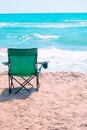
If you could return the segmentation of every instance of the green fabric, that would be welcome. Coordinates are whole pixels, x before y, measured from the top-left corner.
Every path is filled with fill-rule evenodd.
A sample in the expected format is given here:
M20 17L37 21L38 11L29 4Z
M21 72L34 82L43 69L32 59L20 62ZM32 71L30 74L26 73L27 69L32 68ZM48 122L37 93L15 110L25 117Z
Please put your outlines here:
M35 75L37 72L36 68L35 67L35 66L37 62L37 49L36 48L34 49L19 49L21 50L17 49L13 49L13 52L11 48L11 50L8 50L9 61L10 63L9 68L10 66L9 73L10 75L21 76L26 76Z
M8 51L8 56L25 56L36 55L37 53L37 48L29 49L15 49L9 48Z

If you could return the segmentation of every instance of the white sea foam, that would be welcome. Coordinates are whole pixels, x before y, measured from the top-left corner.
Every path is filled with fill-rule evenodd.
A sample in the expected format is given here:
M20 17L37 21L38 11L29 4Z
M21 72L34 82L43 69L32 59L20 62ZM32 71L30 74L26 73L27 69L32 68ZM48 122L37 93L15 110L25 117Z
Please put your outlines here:
M0 48L0 71L7 70L8 69L7 66L3 65L2 62L8 61L7 54L7 49L3 48Z
M5 37L7 37L7 39L14 39L18 38L17 35L13 35L9 34Z
M79 20L75 19L77 20L74 19L72 20L63 20L66 22L87 22L87 20Z
M0 28L3 27L17 27L30 28L34 28L32 27L39 28L65 28L78 27L86 27L87 25L87 20L83 21L85 20L81 21L80 20L78 21L66 21L62 23L63 22L57 23L41 23L27 22L21 22L23 23L19 22L18 23L8 22L0 22Z
M87 51L76 51L64 50L58 49L54 47L53 48L45 49L47 48L38 49L38 61L48 61L48 69L44 70L43 68L43 71L48 71L52 72L55 71L53 72L58 71L72 71L76 72L78 71L83 72L87 72ZM6 50L1 50L0 48L0 71L5 70L7 70L7 67L2 64L2 61L7 61L7 54Z
M22 36L22 41L24 42L29 40L30 38L30 36L29 35L26 35Z
M2 27L6 27L8 25L7 22L0 22L0 29Z
M41 59L42 61L45 60L49 61L49 64L48 71L79 71L83 72L87 71L87 51L71 51L58 49L54 48L49 48L51 49L47 49L43 50L45 49L40 49L39 52L39 60Z
M55 39L59 38L59 36L53 35L43 35L35 33L34 36L40 39L46 40L49 39Z

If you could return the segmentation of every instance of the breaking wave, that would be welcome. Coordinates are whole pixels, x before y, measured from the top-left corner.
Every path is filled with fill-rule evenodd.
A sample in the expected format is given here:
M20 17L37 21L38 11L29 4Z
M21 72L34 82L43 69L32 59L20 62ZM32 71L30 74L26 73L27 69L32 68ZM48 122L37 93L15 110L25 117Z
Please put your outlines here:
M59 37L60 36L52 35L43 35L35 33L34 36L40 39L46 40L53 39L58 39Z
M78 21L66 21L62 23L63 22L57 23L40 23L26 22L16 22L18 23L14 22L16 23L10 22L0 22L0 28L13 27L17 27L30 28L65 28L78 27L86 27L87 25L87 20L82 20Z
M38 49L38 61L48 61L48 69L45 70L48 71L53 72L66 71L82 72L87 72L87 51L74 51L66 50L58 49L54 47L52 48L44 48ZM5 70L7 70L7 66L6 68L5 66L1 64L3 60L6 61L7 61L7 54L6 49L0 49L0 71ZM45 71L44 69L43 71Z

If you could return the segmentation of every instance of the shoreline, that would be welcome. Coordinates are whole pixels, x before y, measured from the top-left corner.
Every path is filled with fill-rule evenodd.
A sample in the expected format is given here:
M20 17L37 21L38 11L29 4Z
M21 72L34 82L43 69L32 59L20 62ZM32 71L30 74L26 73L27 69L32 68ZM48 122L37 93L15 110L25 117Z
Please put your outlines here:
M40 62L45 61L49 61L48 66L48 68L46 70L42 69L43 71L44 73L44 71L49 72L62 72L60 71L69 72L87 72L87 64L86 66L87 62L86 63L87 59L87 51L76 51L64 50L53 47L54 48L47 49L46 47L45 50L43 48L39 48L38 51L38 61ZM0 48L0 71L7 70L7 67L6 66L2 64L2 62L7 61L8 58L7 53L7 48Z

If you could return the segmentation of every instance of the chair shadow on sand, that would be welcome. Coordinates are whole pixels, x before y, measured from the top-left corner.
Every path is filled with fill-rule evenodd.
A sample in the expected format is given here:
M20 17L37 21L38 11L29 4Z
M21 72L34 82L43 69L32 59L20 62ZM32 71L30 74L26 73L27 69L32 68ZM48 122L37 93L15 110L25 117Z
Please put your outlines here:
M23 100L24 99L28 98L32 93L36 92L36 89L32 87L30 89L29 87L29 92L24 89L20 89L22 90L20 92L16 94L15 91L17 91L18 87L16 89L15 87L11 94L9 94L9 88L6 88L1 92L0 97L0 102L5 102L10 100L19 99Z

